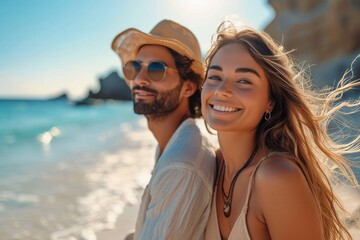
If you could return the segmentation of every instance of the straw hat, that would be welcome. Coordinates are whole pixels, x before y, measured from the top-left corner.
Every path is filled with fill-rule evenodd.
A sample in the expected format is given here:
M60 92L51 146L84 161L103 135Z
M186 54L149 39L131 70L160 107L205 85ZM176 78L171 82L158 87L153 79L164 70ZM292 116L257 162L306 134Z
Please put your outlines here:
M175 22L170 20L163 20L156 25L150 32L149 34L142 32L134 28L130 28L122 32L115 37L112 43L112 48L119 56L123 64L131 60L134 60L141 46L146 45L159 45L167 47L175 51L180 54L185 56L194 61L191 67L194 71L202 77L204 77L205 71L204 65L202 63L199 43L194 35L190 30Z

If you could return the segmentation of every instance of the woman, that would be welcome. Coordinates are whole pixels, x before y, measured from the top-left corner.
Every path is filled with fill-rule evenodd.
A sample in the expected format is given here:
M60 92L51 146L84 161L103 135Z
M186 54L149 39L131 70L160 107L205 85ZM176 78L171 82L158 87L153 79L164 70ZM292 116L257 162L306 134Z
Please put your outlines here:
M354 140L348 143L334 142L327 133L328 123L343 106L350 104L354 107L360 107L360 101L340 104L336 102L342 94L351 88L360 86L359 81L348 82L344 77L336 89L314 93L301 73L297 73L287 53L266 34L250 29L238 30L234 27L227 27L223 24L219 28L216 39L206 58L206 63L208 68L202 91L202 111L204 119L211 128L217 131L220 148L218 159L218 174L214 193L212 213L206 231L206 239L327 239L352 239L336 209L344 210L331 189L335 179L332 172L336 172L340 179L346 179L358 187L356 178L343 155L349 153L359 153L359 136L358 131Z

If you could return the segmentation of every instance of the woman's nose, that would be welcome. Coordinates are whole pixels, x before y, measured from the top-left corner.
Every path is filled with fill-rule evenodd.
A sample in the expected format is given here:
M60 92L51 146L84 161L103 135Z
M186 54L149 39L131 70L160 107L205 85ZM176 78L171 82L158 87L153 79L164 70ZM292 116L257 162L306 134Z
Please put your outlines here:
M233 96L232 95L232 89L231 89L232 87L230 82L226 80L222 81L220 85L217 88L215 92L215 95L229 97Z

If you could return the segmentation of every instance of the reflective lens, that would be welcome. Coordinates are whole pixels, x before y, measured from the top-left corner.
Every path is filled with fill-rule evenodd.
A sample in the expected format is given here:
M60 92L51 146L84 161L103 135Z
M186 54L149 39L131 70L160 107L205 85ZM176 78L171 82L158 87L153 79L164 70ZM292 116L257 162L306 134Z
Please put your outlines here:
M147 75L151 81L159 81L163 79L165 75L166 71L168 67L163 63L159 61L155 61L148 64L139 62L140 61L128 61L123 67L123 72L125 77L129 80L134 80L141 70L142 66L143 65L147 66L146 71Z
M131 62L127 62L123 67L123 73L125 77L129 80L134 80L139 72L140 72L141 68L141 64L139 62L135 61L129 61Z
M163 79L165 75L166 67L163 62L151 62L147 67L147 73L149 78L154 81L159 81Z

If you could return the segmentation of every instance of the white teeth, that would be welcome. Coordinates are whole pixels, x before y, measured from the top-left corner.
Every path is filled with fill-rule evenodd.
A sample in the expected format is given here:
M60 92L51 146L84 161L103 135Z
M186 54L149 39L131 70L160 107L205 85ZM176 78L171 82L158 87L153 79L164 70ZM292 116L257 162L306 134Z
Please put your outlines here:
M239 110L238 108L228 107L215 105L214 104L213 109L224 112L235 112Z

